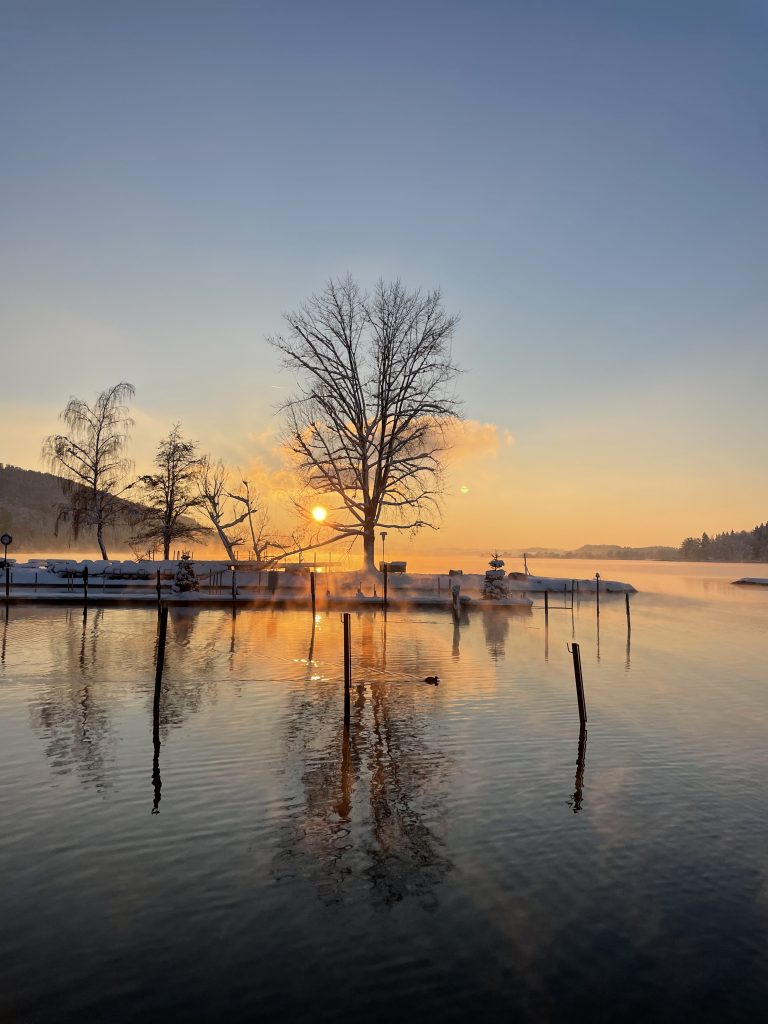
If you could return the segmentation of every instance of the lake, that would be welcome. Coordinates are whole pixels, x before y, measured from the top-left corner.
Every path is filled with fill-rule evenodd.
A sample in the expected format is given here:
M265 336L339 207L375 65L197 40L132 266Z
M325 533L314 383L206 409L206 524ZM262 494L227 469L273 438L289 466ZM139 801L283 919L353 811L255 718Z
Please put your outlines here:
M154 700L159 618L153 609L1 608L0 730L0 1019L9 1021L270 1019L459 1020L752 1019L764 1013L768 981L768 590L732 587L732 578L768 574L766 567L536 560L532 571L572 577L601 575L635 583L629 632L623 596L593 598L551 599L548 628L539 597L530 613L471 610L458 625L442 610L353 614L353 679L350 729L344 730L341 617L292 611L169 610L161 688ZM589 720L586 738L580 734L569 644L580 643Z

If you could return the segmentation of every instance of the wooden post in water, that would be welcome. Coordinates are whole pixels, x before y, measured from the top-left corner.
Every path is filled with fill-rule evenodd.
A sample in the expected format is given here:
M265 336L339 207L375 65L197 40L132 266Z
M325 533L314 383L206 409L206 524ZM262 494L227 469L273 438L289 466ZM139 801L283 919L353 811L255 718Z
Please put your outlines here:
M383 592L384 608L387 609L388 599L388 564L385 562L383 565Z
M313 570L310 574L310 584L311 606L313 621L316 611L316 582L315 573Z
M344 720L345 726L349 726L350 720L351 663L351 617L350 613L343 613L344 657Z
M599 587L600 575L597 571L595 575L596 585L596 612L598 619L600 615L600 594Z
M86 565L83 572L83 596L84 608L87 607L88 599L88 566Z
M572 653L573 659L577 698L580 721L582 729L585 728L587 721L587 714L585 701L579 644L575 642L568 646L568 650Z
M625 593L625 603L628 632L631 628L630 603L629 593Z
M157 594L158 610L161 605L161 576L159 568L156 572L156 590Z
M548 624L549 612L548 591L545 589L544 596L545 624Z

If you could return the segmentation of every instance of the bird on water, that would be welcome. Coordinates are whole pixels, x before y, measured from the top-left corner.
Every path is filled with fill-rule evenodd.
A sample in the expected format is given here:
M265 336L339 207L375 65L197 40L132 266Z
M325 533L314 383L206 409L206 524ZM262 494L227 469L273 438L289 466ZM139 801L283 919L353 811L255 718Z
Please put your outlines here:
M439 684L439 676L428 676L424 678L424 682L431 685L435 685L435 686Z

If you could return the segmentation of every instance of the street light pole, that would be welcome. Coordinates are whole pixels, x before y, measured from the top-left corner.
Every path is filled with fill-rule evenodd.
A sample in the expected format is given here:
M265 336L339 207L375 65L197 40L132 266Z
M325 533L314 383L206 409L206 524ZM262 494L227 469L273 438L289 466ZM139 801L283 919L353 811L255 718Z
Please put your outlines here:
M380 534L382 545L382 563L386 562L385 561L385 542L387 535L386 531L382 531Z

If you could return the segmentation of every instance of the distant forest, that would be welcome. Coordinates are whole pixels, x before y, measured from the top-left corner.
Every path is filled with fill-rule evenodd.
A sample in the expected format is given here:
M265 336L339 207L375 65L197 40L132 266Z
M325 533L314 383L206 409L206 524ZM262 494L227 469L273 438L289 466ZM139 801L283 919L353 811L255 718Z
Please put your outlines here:
M538 550L533 552L540 557L565 558L596 558L626 560L703 561L724 562L768 562L768 523L764 523L749 531L733 531L717 534L711 537L706 532L700 537L687 537L678 548L667 546L654 546L638 548L614 545L586 545L574 550L563 552Z
M704 532L701 537L686 538L681 544L680 553L681 559L689 561L701 561L768 562L768 523L764 523L749 531L722 533L710 537Z

